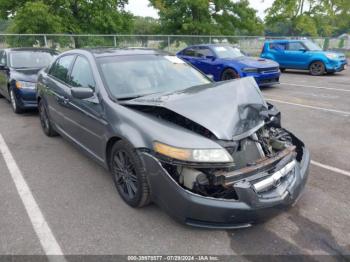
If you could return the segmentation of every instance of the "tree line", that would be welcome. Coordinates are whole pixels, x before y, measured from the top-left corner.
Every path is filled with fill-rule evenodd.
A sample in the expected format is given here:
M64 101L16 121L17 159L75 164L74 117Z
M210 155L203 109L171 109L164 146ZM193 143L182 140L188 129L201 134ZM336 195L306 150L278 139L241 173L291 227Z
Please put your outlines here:
M290 36L336 36L350 31L350 0L275 0L270 8L266 10L266 16L264 21L257 16L257 11L249 5L249 0L149 0L150 4L158 11L159 19L148 17L135 17L124 9L129 0L18 0L14 1L0 0L0 31L10 33L34 33L101 34L170 34L207 35L251 35ZM265 0L255 0L259 2Z

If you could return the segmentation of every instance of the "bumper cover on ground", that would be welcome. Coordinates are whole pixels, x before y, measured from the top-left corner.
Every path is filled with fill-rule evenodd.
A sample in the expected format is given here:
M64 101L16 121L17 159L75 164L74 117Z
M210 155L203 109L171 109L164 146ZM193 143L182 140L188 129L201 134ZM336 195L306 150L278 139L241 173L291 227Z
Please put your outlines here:
M210 228L233 228L246 227L277 214L282 210L290 206L297 201L305 185L307 179L310 160L309 152L304 148L302 161L293 169L291 175L275 188L267 192L258 195L253 189L252 185L248 182L238 182L234 186L238 196L238 200L221 199L206 197L195 194L181 187L162 167L160 162L151 155L145 153L141 153L145 165L148 173L151 186L152 199L156 203L177 220L183 223L194 226Z

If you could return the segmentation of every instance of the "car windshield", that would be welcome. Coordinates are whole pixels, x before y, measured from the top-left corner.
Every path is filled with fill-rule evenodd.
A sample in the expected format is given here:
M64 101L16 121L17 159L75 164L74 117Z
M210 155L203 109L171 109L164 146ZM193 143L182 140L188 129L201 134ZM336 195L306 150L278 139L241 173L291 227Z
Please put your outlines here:
M311 41L307 40L308 41L303 41L304 45L306 46L309 51L322 51L322 48L317 44Z
M236 58L244 56L244 54L237 48L230 46L214 46L213 48L218 58Z
M38 51L11 51L10 54L10 63L11 67L18 68L42 68L48 66L56 55L58 54L52 52Z
M150 94L177 91L186 89L190 87L211 83L211 81L198 71L187 64L182 60L174 56L152 55L141 55L137 56L133 55L127 56L118 56L99 58L98 63L102 76L107 87L115 98L120 99L130 99Z

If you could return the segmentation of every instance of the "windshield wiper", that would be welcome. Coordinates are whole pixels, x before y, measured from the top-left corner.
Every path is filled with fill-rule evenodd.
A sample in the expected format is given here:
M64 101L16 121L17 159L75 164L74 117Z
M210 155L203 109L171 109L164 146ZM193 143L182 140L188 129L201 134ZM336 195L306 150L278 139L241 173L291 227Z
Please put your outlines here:
M43 68L41 67L14 67L14 69L27 69L30 70Z
M153 92L155 93L151 93L139 95L125 97L117 98L119 101L130 100L142 97L151 95L159 93L163 93L161 92Z
M119 101L130 100L138 98L145 96L146 95L139 95L137 96L133 96L127 97L117 98Z

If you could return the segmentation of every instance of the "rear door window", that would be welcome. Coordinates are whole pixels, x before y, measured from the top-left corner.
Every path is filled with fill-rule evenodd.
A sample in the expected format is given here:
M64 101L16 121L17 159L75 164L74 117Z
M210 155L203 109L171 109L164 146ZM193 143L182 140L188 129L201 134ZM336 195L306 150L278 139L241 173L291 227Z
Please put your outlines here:
M271 50L279 51L283 51L287 49L286 48L287 44L285 43L270 43L270 46L269 46Z
M201 57L214 56L213 52L208 48L206 47L201 47L197 49L196 55L199 57Z
M68 55L60 58L54 63L50 69L49 74L54 77L66 83L69 83L68 74L71 65L75 57L75 55Z
M194 48L187 48L189 49L185 49L183 52L183 55L186 56L194 57L196 56L196 52Z

